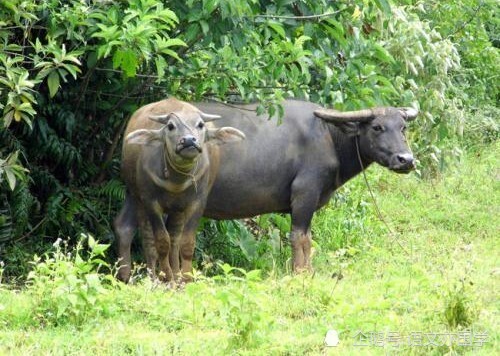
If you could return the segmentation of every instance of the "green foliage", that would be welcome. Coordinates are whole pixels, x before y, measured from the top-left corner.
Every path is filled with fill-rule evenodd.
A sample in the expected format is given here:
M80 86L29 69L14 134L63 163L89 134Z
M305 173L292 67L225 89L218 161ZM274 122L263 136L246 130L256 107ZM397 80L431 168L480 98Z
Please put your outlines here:
M227 285L232 284L236 284L235 288L219 290L215 295L215 299L221 304L219 315L230 332L231 336L229 346L230 349L241 347L254 347L259 344L261 338L265 335L263 331L271 326L272 320L269 315L262 311L262 307L259 303L253 296L259 293L259 287L257 283L261 281L259 270L246 271L240 268L236 268L226 264L220 264L223 275L214 277L215 280L220 280Z
M197 237L196 258L198 265L207 271L220 272L215 262L222 261L247 269L258 269L268 272L276 268L283 269L289 269L290 250L287 244L287 239L291 226L291 220L289 215L273 214L266 214L253 219L226 221L212 221L207 219L202 221L200 232Z
M171 95L188 100L214 99L239 102L259 101L258 112L282 115L280 101L289 97L302 98L340 109L354 109L377 105L417 106L422 113L412 126L410 141L420 161L419 174L435 174L458 160L464 147L473 147L478 140L498 140L498 74L499 70L497 5L493 0L427 1L354 0L349 2L305 1L166 1L143 0L110 1L52 0L46 1L4 0L0 9L0 220L0 247L11 248L13 243L40 246L32 241L52 242L57 238L91 232L105 242L113 242L111 223L123 200L124 188L119 181L119 149L122 132L131 113L142 105ZM199 239L198 256L204 254L247 268L271 269L274 264L285 265L288 257L280 249L288 231L278 215L252 222L260 227L255 238L241 222L207 223ZM360 199L347 208L348 220L332 229L352 231L355 237L370 222L365 219ZM349 246L332 237L322 237L318 240L333 248Z
M465 147L468 149L480 150L486 144L491 144L498 141L500 137L500 123L498 119L500 116L500 108L493 106L484 106L473 111L468 111L465 116L467 124L464 128L464 132L463 132Z
M26 178L25 173L28 171L16 162L18 162L18 156L19 152L17 151L8 156L5 160L0 158L0 184L1 186L5 179L11 191L15 191L17 181L18 179L25 180Z
M43 325L49 324L54 325L59 325L67 323L77 326L85 322L88 318L98 315L107 315L111 313L114 307L112 301L107 298L110 289L114 288L117 283L115 277L111 274L110 266L102 259L109 245L99 244L91 235L83 235L73 251L68 251L67 246L61 246L63 240L57 240L54 245L55 251L47 254L43 260L35 255L34 268L28 275L28 290L33 296L35 304L35 318ZM88 251L83 248L84 243L88 245Z
M448 292L445 298L444 318L448 326L454 329L459 327L464 328L470 327L477 318L477 308L474 296L472 296L465 284L467 282L463 281L458 285L453 286Z

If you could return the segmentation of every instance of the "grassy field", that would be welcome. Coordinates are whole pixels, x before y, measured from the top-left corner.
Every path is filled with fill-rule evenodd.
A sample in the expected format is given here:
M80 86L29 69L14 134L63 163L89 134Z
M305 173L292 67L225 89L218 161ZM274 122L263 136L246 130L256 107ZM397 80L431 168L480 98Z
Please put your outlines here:
M377 217L362 176L349 183L330 205L317 214L314 221L315 247L315 273L293 276L280 266L264 273L239 271L223 265L224 273L210 278L198 273L196 283L189 284L183 290L173 291L144 279L126 287L113 281L101 265L99 257L104 247L90 242L92 253L79 252L82 258L67 255L62 245L47 261L38 263L27 287L17 289L6 284L0 285L0 354L113 354L195 354L218 355L234 354L263 355L281 354L296 355L339 354L343 355L404 354L426 355L457 354L491 355L500 353L498 328L500 264L498 242L499 231L500 183L499 144L465 157L455 168L432 180L420 180L415 175L399 176L377 167L370 167L368 175L379 206L393 234ZM336 330L341 337L337 347L325 347L324 340L327 330Z

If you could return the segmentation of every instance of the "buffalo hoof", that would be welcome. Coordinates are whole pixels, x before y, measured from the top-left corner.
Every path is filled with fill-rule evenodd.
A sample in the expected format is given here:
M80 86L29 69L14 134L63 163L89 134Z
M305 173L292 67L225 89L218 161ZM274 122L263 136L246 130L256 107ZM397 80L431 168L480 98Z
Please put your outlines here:
M294 267L293 271L295 275L296 274L314 274L314 270L311 265L307 265L309 266Z

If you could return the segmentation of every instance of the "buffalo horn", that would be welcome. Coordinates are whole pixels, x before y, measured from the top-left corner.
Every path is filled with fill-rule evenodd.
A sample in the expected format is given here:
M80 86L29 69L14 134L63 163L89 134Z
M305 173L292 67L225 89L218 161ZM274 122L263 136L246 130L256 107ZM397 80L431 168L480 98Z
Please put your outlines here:
M378 115L377 109L367 109L355 111L351 111L345 112L329 109L322 108L314 111L314 115L318 117L327 121L335 123L348 122L363 122L372 120L377 113Z
M410 121L416 118L418 114L418 110L410 107L402 107L397 109L403 112L403 116L405 117L405 120Z
M210 114L205 113L201 111L199 113L201 118L206 122L209 122L218 119L222 118L221 117L220 115Z

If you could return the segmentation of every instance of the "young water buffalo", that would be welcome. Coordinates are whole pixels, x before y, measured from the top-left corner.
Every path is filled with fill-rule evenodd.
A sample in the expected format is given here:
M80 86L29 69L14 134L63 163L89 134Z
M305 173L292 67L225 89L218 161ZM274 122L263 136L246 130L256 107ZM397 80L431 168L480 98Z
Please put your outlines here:
M410 108L378 108L349 112L341 112L324 109L314 103L290 100L283 103L285 115L280 126L275 120L268 120L266 115L256 116L255 106L231 106L215 103L198 103L197 107L224 117L215 125L231 124L245 132L247 139L239 145L232 147L220 147L220 160L224 162L220 167L203 215L215 219L227 219L244 218L271 212L291 213L292 223L291 240L294 270L310 269L311 233L310 227L313 213L327 203L335 190L374 162L400 173L407 173L414 168L414 158L406 142L405 133L407 122L417 117L417 110ZM195 240L193 235L183 237L188 240ZM358 145L361 162L358 158Z
M166 281L171 281L180 271L179 256L188 263L181 266L183 272L190 272L192 256L194 251L194 235L207 200L207 196L214 180L214 174L218 169L218 158L211 153L214 149L210 143L223 143L242 140L245 136L241 131L230 127L207 129L204 123L220 116L206 114L190 104L174 99L168 99L144 106L135 112L130 121L126 130L122 156L122 174L127 187L125 204L115 220L115 231L117 235L120 261L119 278L124 281L128 281L131 269L130 247L137 225L142 235L148 270L155 276L156 265L159 261L160 277ZM180 239L184 229L189 240Z

